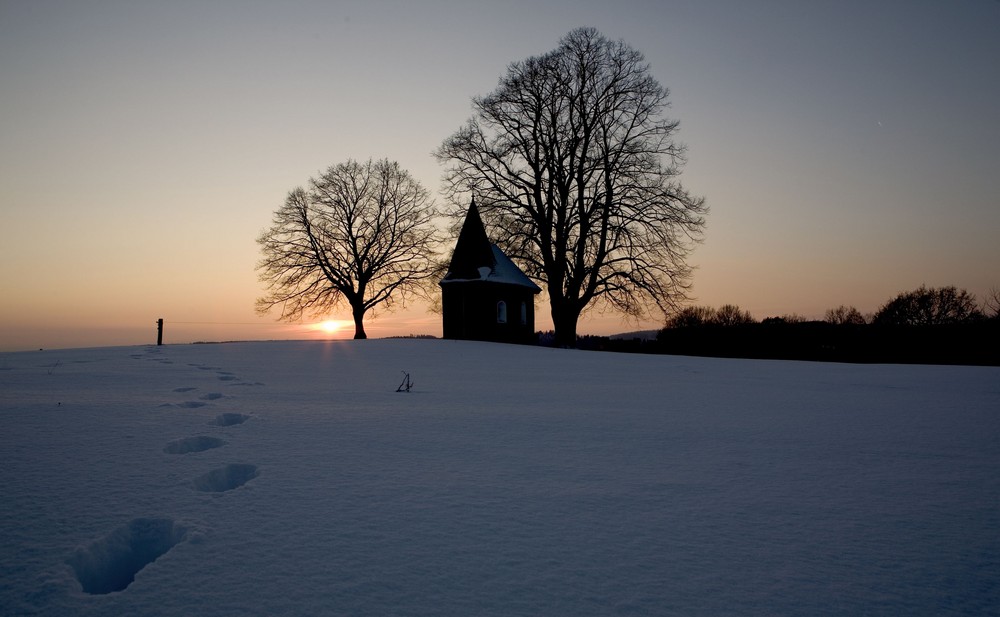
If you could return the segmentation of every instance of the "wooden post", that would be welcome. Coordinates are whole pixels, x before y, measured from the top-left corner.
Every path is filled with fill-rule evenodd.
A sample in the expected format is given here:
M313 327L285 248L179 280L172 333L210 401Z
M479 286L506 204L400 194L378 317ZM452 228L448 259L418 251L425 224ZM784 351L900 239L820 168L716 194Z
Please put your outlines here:
M163 331L163 324L164 320L160 317L157 321L157 345L160 346L162 345Z

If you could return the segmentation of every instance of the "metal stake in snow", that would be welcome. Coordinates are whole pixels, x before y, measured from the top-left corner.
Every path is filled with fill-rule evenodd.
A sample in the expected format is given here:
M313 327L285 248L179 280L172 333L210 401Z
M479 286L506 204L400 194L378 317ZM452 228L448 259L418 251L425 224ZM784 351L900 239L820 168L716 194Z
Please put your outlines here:
M414 384L411 382L409 373L403 371L404 375L404 379L400 385L395 392L410 392L410 390Z
M163 322L164 322L163 318L159 318L156 323L157 323L157 345L160 346L162 345L163 331Z

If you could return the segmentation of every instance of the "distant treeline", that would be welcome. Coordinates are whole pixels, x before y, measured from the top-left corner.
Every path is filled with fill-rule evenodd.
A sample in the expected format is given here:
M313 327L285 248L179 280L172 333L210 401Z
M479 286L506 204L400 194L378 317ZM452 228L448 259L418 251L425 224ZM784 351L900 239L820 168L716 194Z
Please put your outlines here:
M792 314L758 321L734 304L715 309L710 307L688 307L672 317L653 340L625 340L602 337L580 337L578 347L583 349L742 358L781 359L850 362L1000 365L1000 294L993 292L981 306L969 292L952 287L922 288L893 297L874 314L864 316L854 307L843 306L827 311L824 321L808 321Z

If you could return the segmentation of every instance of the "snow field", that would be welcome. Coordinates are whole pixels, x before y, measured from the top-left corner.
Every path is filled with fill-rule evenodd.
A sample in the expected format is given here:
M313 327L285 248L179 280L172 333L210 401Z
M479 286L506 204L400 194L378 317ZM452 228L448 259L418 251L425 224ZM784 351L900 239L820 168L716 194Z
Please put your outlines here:
M496 615L742 615L751 614L988 615L1000 605L1000 369L979 367L867 366L607 354L449 341L368 341L256 343L47 351L0 356L0 610L3 614ZM395 393L404 370L412 375L413 392Z

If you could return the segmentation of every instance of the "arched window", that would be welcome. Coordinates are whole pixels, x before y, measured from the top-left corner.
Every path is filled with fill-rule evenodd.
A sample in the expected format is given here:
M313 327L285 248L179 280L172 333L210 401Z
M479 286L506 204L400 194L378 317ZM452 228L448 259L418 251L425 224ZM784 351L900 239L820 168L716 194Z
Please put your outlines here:
M502 324L507 322L507 309L505 301L500 301L497 305L497 323L502 323Z
M528 320L528 316L527 305L525 301L522 301L520 305L520 325L527 325Z

